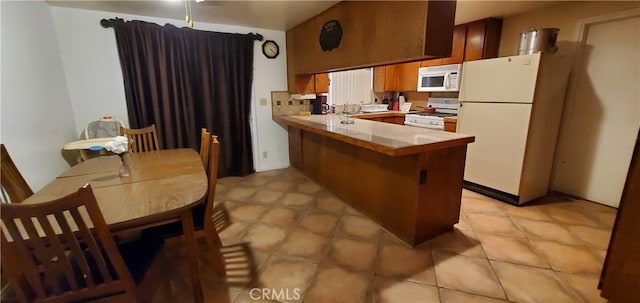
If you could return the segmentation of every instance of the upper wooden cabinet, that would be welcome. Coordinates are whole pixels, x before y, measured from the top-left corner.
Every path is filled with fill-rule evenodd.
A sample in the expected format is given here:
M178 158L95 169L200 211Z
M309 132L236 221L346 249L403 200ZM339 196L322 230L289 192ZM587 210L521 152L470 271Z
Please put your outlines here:
M419 67L433 66L451 64L459 64L465 61L470 61L497 57L501 31L502 19L488 18L468 23L459 25L454 28L452 43L453 48L450 57L398 64L381 66L374 68L374 92L395 91L416 91L417 87L417 76Z
M456 1L342 1L316 16L287 31L287 59L289 72L295 75L319 73L420 60L436 57L448 56L451 52L451 39L453 32ZM331 20L340 21L342 33L339 47L323 52L319 42L320 33L324 25Z
M390 65L386 66L380 66L374 67L373 72L373 91L376 92L394 91L397 86L397 74L395 65Z
M311 94L315 93L315 80L314 75L298 75L293 78L293 82L289 82L289 92L293 94L293 93L304 94Z
M289 93L307 94L328 93L329 89L329 78L328 73L321 73L323 74L307 75L297 75L290 79L294 82L289 82Z
M465 24L457 25L454 29L452 44L452 49L451 56L446 58L427 60L421 61L420 64L421 67L441 65L452 64L457 64L462 63L464 59L465 47L467 28Z
M494 18L488 18L468 23L459 25L454 28L452 47L452 52L450 57L430 60L425 60L421 62L421 67L462 63L464 61L470 61L497 57L501 32L502 20Z
M420 66L420 61L415 61L417 62L412 62L400 64L395 65L397 74L397 81L395 91L416 91L417 89L418 70Z
M320 93L327 93L329 88L329 80L328 73L324 73L315 75L306 74L300 75L295 75L292 71L294 62L295 54L292 50L292 45L293 37L291 32L287 32L287 76L289 93L307 94Z
M470 61L497 57L498 53L499 44L502 25L502 19L488 18L468 23L466 25L466 44L464 50L464 61Z
M420 66L420 61L412 62L399 64L375 67L373 71L373 92L398 91L415 91L417 88L417 84L418 70Z
M330 82L329 75L328 73L323 73L319 74L315 74L314 76L315 86L315 93L328 93L329 89Z

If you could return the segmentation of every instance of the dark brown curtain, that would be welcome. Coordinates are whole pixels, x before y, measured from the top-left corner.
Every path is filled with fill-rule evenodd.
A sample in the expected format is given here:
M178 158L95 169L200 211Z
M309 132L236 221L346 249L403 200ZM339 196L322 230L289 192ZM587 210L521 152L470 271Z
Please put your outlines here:
M253 55L254 37L250 34L237 34L210 32L176 27L168 24L164 26L140 21L124 21L113 23L123 75L130 126L136 129L156 123L161 148L190 148L199 149L201 128L205 127L218 136L221 143L221 152L219 176L243 176L254 172L250 123L250 109L253 72Z

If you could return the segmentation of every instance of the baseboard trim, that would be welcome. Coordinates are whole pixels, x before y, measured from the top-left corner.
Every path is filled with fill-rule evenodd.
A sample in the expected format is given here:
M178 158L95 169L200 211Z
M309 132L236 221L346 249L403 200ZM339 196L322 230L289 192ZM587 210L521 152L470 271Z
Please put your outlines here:
M465 180L463 184L464 188L490 197L513 205L519 206L520 197L515 195L504 192Z

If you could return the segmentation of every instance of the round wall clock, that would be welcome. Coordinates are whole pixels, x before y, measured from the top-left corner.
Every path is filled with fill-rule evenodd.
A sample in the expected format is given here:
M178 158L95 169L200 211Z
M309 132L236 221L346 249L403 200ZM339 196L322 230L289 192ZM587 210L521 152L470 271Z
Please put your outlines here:
M272 59L276 58L279 54L279 47L277 43L275 41L271 40L266 40L262 45L262 51L263 53L267 58Z

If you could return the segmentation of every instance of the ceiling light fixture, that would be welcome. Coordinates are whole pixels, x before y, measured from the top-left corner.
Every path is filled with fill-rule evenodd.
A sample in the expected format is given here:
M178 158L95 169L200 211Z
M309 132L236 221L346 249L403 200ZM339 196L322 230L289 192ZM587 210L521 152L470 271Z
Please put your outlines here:
M185 6L185 20L190 27L192 28L194 27L193 16L192 18L191 0L184 0ZM200 3L204 1L205 0L195 0L196 3Z

